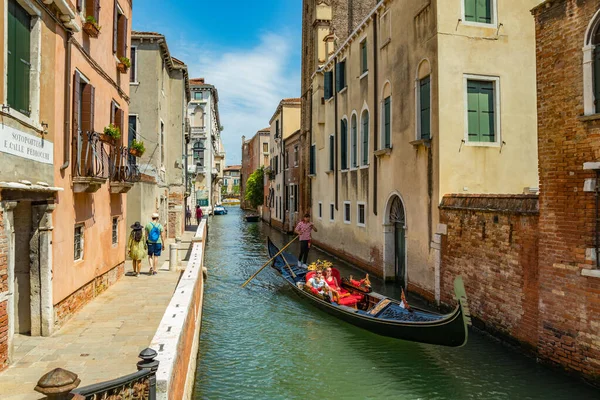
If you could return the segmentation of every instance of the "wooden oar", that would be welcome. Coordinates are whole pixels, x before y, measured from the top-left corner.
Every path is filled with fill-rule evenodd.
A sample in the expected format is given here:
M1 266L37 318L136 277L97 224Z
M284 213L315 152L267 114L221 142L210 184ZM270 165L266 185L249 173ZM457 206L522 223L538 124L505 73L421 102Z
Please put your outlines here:
M287 260L283 254L282 253L282 257L293 278L296 278L296 274L293 271L291 267L287 261Z
M276 254L270 259L255 273L245 282L240 286L243 288L253 279L272 261L288 247L300 236L296 236L287 244Z

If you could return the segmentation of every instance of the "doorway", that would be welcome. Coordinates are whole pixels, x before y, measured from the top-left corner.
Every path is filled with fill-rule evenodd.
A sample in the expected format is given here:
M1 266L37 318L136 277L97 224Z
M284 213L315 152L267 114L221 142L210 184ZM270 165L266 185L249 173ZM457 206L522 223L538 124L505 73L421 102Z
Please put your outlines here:
M393 235L394 239L393 252L394 274L395 281L399 283L402 288L406 290L406 278L407 274L406 267L406 222L404 206L399 196L393 196L389 210L389 224L393 226Z
M31 202L22 201L15 207L13 212L14 224L14 299L14 333L23 334L29 334L31 331L31 261L30 242L32 238L32 211Z

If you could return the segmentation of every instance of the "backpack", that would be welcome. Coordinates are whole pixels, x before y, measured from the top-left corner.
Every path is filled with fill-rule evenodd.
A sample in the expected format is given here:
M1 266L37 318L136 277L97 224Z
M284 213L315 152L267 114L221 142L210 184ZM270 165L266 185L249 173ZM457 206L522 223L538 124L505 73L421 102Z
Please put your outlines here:
M160 237L160 232L161 234L159 227L160 227L160 223L158 226L151 223L152 227L149 234L148 239L151 242L156 242L158 241Z

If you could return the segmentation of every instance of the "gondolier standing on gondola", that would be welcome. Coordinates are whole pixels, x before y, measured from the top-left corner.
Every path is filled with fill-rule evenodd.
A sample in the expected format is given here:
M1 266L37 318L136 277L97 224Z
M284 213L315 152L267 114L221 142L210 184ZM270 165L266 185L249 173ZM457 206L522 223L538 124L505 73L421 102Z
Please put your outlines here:
M300 245L300 253L298 257L298 266L302 266L307 267L306 262L307 264L308 253L310 248L309 244L311 239L311 235L312 231L318 232L314 225L310 221L310 214L306 213L303 218L303 220L298 223L295 229L295 234L299 235Z

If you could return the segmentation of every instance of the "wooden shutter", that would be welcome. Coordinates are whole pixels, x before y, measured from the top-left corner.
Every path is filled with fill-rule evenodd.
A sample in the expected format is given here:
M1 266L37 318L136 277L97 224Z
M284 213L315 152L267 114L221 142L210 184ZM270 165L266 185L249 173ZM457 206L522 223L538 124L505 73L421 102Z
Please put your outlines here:
M341 64L339 63L337 63L335 69L335 76L336 92L339 92L341 89Z
M77 0L77 10L80 11L82 10L82 0Z
M331 71L326 71L324 75L324 97L326 100L332 97L332 78L333 72Z
M362 63L362 73L366 72L368 69L367 47L367 42L366 40L361 43Z
M123 132L123 110L119 108L115 108L115 120L114 125L120 130L121 136L122 138Z
M73 85L73 111L72 113L73 119L72 123L74 136L77 136L80 129L79 124L79 115L80 103L79 105L80 97L80 82L81 82L79 73L76 70L74 74Z
M131 66L130 71L130 82L136 82L136 78L135 74L136 70L137 49L131 48L130 51Z
M490 24L492 20L491 15L492 10L491 9L491 0L476 0L476 8L477 22Z
M94 7L93 14L97 22L99 23L100 9L101 8L100 4L100 0L92 0L94 5Z
M127 57L127 29L128 19L124 15L120 15L118 19L118 57Z
M465 20L471 22L475 22L477 21L476 10L476 1L478 0L463 0L464 1L465 15Z
M8 72L7 76L8 82L8 88L7 99L10 106L24 114L29 115L30 111L29 100L30 102L30 58L31 48L30 44L31 30L31 17L24 8L19 5L15 0L9 1L8 30Z
M369 117L368 113L363 114L362 125L362 163L363 165L367 165L368 161L368 133L369 121Z
M495 142L495 112L494 89L494 83L490 81L482 81L478 83L480 88L479 93L479 104L480 116L479 120L480 124L480 140L483 142Z
M420 139L430 139L431 134L430 127L430 78L429 76L420 80Z
M386 97L384 101L384 148L390 148L391 146L391 101L390 97Z
M333 171L335 167L334 165L335 155L334 149L335 151L335 143L334 136L330 134L329 141L329 171Z
M344 61L340 63L340 90L341 90L346 87L346 65L345 61Z
M316 156L315 151L316 153L316 149L315 145L311 145L310 150L310 173L311 175L315 175L316 173L316 162L315 158Z
M115 0L114 3L114 8L113 29L113 53L117 53L118 45L118 14L119 16L117 1Z
M8 4L7 33L8 44L7 53L8 57L7 74L7 90L8 88L7 97L8 105L15 107L16 99L17 81L16 83L17 75L17 64L16 66L17 58L16 33L16 11L17 3L13 0L9 0Z
M344 170L348 168L347 161L347 154L348 150L347 141L347 123L344 119L341 122L341 169Z
M352 115L351 130L352 128L351 135L352 135L351 140L351 157L352 167L357 167L358 163L358 151L357 143L358 139L357 134L357 120L355 114L353 117Z
M94 130L93 124L94 114L93 116L94 102L94 87L88 84L84 86L82 95L81 114L81 132L89 132Z

